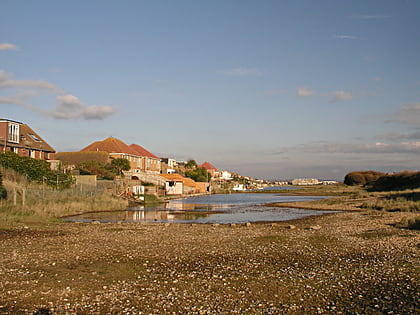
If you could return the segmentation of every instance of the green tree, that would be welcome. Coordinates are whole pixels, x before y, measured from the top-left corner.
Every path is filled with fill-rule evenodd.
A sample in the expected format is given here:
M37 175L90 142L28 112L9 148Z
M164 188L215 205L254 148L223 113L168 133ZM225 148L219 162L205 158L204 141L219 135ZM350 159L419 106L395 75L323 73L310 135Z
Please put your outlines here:
M114 179L114 175L110 170L106 169L105 165L100 163L99 162L95 160L90 160L92 161L86 161L79 164L79 170L81 175L96 175L99 177L97 178L106 179Z
M110 164L112 169L114 169L116 174L119 175L123 174L122 173L122 171L126 171L130 170L130 163L127 159L121 158L115 158L117 159L113 159Z
M211 178L211 174L208 172L206 168L202 167L199 167L193 170L189 170L185 172L185 176L190 178L197 182L209 182Z
M192 159L190 160L185 164L185 168L188 169L195 169L197 168L197 164L195 160Z

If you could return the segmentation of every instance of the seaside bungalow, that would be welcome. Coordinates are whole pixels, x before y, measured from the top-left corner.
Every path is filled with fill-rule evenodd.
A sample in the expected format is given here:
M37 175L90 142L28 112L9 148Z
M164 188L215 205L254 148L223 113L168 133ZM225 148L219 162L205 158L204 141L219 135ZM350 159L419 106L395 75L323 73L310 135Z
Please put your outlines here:
M0 119L0 145L3 152L8 151L13 152L21 156L27 156L36 159L40 159L49 162L52 169L57 169L58 165L58 161L54 160L55 156L55 150L33 130L26 124L19 122L6 119Z

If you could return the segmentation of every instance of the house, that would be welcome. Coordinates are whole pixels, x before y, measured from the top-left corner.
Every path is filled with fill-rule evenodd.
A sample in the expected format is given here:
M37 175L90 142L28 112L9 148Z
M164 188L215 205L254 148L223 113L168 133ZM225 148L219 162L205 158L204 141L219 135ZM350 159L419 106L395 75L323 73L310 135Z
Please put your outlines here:
M164 178L166 181L165 185L166 193L170 194L174 194L173 191L177 191L177 194L184 194L203 193L207 192L209 183L200 183L196 182L190 178L183 176L179 174L161 174L160 176ZM181 184L182 181L182 185ZM182 190L181 189L182 186Z
M107 152L109 158L114 159L119 158L123 158L128 160L130 164L130 168L133 169L141 168L142 160L140 156L138 156L137 152L132 149L126 144L122 141L112 137L110 137L102 141L97 141L89 145L81 150L80 152L89 152L87 151L96 152Z
M160 174L161 170L161 159L141 146L136 144L131 144L129 147L134 151L142 158L141 167L140 166L141 171L148 173Z
M206 168L209 173L211 174L212 178L215 178L220 177L220 171L216 168L210 163L208 162L204 162L204 163L198 166L198 167L202 167Z
M167 158L161 158L161 173L164 174L172 174L176 173L175 167L177 166L177 163L175 159Z
M8 151L13 152L21 156L27 156L36 159L44 160L50 163L52 169L56 169L58 166L58 161L54 160L55 156L55 150L32 129L26 124L19 122L6 119L0 119L0 145L3 152Z
M155 174L160 174L160 158L156 156L139 145L133 144L129 146L122 141L112 137L110 137L102 141L97 141L89 145L79 152L108 152L108 157L112 159L121 158L127 159L129 161L131 169L140 172Z

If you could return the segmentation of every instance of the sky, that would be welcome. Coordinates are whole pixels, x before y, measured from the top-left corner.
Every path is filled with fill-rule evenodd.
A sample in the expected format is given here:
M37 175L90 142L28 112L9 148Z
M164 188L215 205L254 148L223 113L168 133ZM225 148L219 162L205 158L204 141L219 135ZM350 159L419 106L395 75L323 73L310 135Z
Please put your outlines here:
M130 144L139 144L158 156L184 160L209 161L219 169L263 179L317 178L342 180L346 173L357 170L374 170L388 172L420 169L420 0L311 1L229 0L71 1L17 1L0 0L0 117L26 123L59 152L80 150L93 142L112 136Z

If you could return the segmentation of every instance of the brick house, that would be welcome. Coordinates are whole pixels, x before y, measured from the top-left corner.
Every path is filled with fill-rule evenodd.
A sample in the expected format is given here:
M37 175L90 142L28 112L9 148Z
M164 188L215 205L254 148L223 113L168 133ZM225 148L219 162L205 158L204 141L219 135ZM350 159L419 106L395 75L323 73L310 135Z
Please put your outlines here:
M55 166L55 150L32 129L27 125L23 123L6 119L0 119L0 147L3 152L8 151L13 152L21 156L28 156L35 159L45 160L51 163L53 169Z
M160 174L160 158L159 158L139 145L133 145L129 146L122 141L112 137L110 137L102 141L97 141L89 145L79 152L106 152L109 154L109 158L123 158L128 160L130 164L130 168L133 170L138 170L142 172Z

